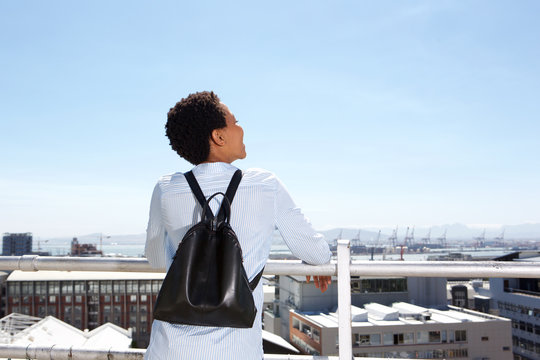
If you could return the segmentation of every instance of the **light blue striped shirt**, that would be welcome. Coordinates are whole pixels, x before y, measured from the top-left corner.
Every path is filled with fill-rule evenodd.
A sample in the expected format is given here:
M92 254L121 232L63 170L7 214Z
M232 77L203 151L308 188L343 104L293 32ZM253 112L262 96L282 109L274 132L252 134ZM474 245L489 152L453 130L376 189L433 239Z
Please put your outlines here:
M250 280L264 267L269 255L273 231L277 227L286 243L294 255L308 263L316 265L326 263L330 260L331 254L328 245L321 234L316 233L310 223L296 206L284 186L273 173L260 169L248 169L244 174L232 204L231 225L236 233L242 248L245 270ZM253 293L258 315L252 328L248 329L191 326L187 325L180 325L154 320L152 327L151 338L145 357L151 360L176 360L180 359L199 360L239 359L258 360L263 358L261 324L261 315L263 300L263 289L261 281ZM183 174L176 173L161 178L156 185L152 197L145 252L147 258L153 267L169 268L179 243L189 228L199 221L202 208L197 202ZM201 164L195 167L193 172L206 198L217 192L225 192L232 176L238 168L226 163L217 162ZM216 214L222 199L220 195L211 200L212 212Z

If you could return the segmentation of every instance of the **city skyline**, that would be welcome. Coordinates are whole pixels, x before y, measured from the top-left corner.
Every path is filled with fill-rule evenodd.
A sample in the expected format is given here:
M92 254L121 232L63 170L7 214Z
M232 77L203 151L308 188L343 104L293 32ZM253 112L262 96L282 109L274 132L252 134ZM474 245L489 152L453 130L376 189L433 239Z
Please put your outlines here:
M50 3L1 2L0 7L0 35L2 78L0 89L0 156L4 170L0 180L0 232L29 232L46 237L102 232L108 234L139 234L145 231L151 192L159 176L192 168L171 150L163 131L167 111L174 103L194 91L215 90L244 128L248 157L233 164L241 168L262 167L274 172L285 184L298 205L313 222L314 228L424 226L459 223L482 227L540 222L540 143L537 138L540 131L538 94L540 89L540 46L537 41L540 27L536 20L540 5L532 0L513 4L502 2L346 2L338 4L304 2L267 4L203 2L181 4L164 0L159 6L142 2L95 2L83 4L60 1Z

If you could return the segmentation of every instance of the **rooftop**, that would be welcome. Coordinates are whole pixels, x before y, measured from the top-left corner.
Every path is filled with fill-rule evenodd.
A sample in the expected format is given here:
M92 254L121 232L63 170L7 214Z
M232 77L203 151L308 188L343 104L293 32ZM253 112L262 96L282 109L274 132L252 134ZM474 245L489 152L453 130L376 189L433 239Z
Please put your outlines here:
M453 307L443 310L432 308L421 307L416 305L402 302L397 302L390 307L373 303L364 305L364 309L352 305L352 327L386 326L393 325L417 325L426 323L435 324L444 324L470 322L505 321L509 320L499 317L469 310L463 310ZM311 322L321 327L332 328L339 328L338 313L324 313L304 312L292 310L291 311L301 315ZM362 321L356 321L354 314L367 310L367 318Z
M1 327L0 332L0 343L18 345L46 345L55 344L61 346L72 346L89 349L106 347L115 344L115 347L119 347L128 349L131 344L131 332L111 323L104 324L91 331L82 331L52 316L48 316L42 319L21 314L13 313L1 319L0 320Z

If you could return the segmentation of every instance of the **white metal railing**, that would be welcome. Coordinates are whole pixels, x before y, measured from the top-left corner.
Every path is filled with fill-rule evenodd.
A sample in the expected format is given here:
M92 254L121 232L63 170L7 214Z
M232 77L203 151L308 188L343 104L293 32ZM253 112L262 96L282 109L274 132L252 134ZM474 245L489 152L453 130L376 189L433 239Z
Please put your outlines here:
M351 276L370 276L387 277L392 276L415 277L436 277L497 278L540 278L540 262L468 261L365 261L354 261L349 267ZM143 258L56 257L50 256L24 255L22 256L0 256L0 270L14 270L31 271L48 270L71 271L117 271L140 272L165 272L164 269L152 269L147 260ZM299 261L289 260L284 261L276 260L269 260L265 268L264 274L269 275L338 275L336 262L324 265L315 266L303 264Z
M16 345L2 345L0 348L0 358L30 359L45 360L70 359L71 360L93 360L97 359L118 360L142 360L144 357L145 349L90 349L70 347L65 347L51 346L43 347L31 345L26 346ZM265 354L263 360L337 360L341 358L334 356L289 355ZM364 360L368 360L371 358L361 358Z
M337 276L338 286L339 360L350 360L352 356L351 322L350 309L351 302L350 293L350 276L370 276L387 277L392 276L415 277L449 277L486 278L490 277L521 278L540 278L540 262L464 261L357 261L350 263L350 240L339 240L338 245L338 253L337 262L316 266L303 264L298 261L288 261L269 260L265 268L264 275L328 275ZM166 269L152 269L145 258L53 257L49 256L25 255L23 256L0 256L0 270L15 270L30 271L49 270L72 271L117 271L140 272L164 272ZM60 359L77 359L84 360L105 359L134 360L143 358L145 349L83 349L58 347L54 345L46 347L33 346L0 345L0 357L10 358L55 360ZM337 357L293 355L281 355L265 354L264 360L281 360L288 359L301 360L308 359L312 360L337 359Z

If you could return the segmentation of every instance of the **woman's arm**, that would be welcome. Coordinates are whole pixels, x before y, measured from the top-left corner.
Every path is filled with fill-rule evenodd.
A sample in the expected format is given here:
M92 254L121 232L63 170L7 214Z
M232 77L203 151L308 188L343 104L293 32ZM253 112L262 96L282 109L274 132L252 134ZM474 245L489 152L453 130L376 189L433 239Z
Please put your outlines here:
M328 263L331 257L331 252L327 243L323 235L316 232L309 221L295 204L288 192L280 180L276 178L275 213L275 224L281 234L287 245L295 256L307 263L313 265L318 265Z
M153 268L165 268L167 267L165 252L165 237L166 233L162 222L161 209L161 188L160 190L159 182L155 187L152 196L150 208L149 220L147 230L147 235L145 247L145 255L150 264Z

